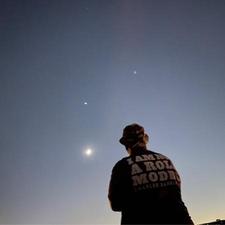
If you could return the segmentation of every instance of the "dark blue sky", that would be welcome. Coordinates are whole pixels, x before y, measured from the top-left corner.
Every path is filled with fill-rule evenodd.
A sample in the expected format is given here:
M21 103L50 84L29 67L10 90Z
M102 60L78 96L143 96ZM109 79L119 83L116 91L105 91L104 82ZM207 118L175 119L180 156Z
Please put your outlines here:
M130 123L137 122L143 125L151 137L149 148L167 155L171 158L179 171L182 179L183 198L195 222L200 223L225 217L225 182L224 178L225 138L225 62L225 1L201 0L195 1L185 0L116 0L112 1L82 0L20 0L0 0L0 164L0 223L12 223L111 224L119 223L119 214L110 211L107 199L107 192L111 169L117 160L126 155L126 152L118 142L124 126ZM92 148L94 152L92 157L88 158L83 155L85 148Z

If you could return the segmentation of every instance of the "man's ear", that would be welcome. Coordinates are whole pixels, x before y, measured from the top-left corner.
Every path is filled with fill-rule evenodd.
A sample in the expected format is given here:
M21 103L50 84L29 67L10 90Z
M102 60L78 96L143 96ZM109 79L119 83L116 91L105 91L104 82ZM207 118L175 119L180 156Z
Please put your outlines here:
M149 141L149 137L145 132L144 137L145 138L143 138L146 145Z

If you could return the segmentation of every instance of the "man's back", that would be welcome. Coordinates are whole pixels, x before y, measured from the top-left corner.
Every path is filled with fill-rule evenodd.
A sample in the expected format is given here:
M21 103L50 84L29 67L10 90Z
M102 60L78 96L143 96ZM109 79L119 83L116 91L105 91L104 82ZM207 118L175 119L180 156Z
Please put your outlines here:
M122 212L122 218L121 223L124 224L182 224L194 224L190 218L187 210L182 200L180 190L180 178L170 159L160 154L144 149L139 149L128 157L122 159L114 166L111 178L109 192L109 197L111 204L113 210Z

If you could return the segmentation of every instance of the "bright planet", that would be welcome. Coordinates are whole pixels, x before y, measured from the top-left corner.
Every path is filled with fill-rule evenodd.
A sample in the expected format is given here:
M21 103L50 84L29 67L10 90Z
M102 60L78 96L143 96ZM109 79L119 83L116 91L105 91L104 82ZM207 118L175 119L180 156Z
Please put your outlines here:
M93 150L91 148L87 148L84 152L85 156L89 157L93 154Z

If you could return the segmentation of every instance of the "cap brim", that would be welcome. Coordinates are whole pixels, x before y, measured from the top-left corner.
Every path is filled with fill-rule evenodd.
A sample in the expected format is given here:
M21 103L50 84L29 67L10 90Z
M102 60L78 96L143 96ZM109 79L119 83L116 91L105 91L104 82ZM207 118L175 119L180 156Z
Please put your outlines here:
M123 137L121 137L119 141L123 146L125 142L125 138Z

